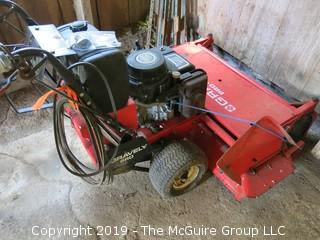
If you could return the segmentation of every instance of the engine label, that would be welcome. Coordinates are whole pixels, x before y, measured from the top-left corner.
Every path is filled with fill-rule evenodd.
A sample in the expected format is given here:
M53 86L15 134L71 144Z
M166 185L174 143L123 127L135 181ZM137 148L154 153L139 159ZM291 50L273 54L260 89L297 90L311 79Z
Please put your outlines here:
M170 62L174 64L174 66L178 68L180 71L183 68L188 66L189 65L188 61L187 61L183 58L177 54L170 54L164 57L170 61Z
M214 84L212 83L210 83L207 87L207 96L209 97L216 102L216 103L227 111L231 113L235 111L236 111L236 107L229 102L224 96L224 91L222 90Z

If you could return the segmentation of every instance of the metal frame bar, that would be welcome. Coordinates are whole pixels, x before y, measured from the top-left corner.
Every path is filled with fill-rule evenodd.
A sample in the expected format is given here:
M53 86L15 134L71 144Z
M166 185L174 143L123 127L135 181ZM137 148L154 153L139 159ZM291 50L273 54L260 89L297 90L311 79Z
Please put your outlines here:
M11 106L16 113L19 114L27 113L32 112L34 111L32 107L33 106L29 107L26 107L18 108L15 103L14 103L12 99L8 94L4 94L4 95ZM45 103L41 108L41 110L51 108L53 107L53 103Z

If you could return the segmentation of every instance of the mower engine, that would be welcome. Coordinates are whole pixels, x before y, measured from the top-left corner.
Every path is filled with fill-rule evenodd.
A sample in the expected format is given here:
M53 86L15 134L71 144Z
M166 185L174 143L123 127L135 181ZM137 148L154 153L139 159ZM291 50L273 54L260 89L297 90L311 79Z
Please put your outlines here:
M201 70L195 70L195 66L168 47L162 47L145 50L142 50L132 53L127 59L129 71L130 95L135 101L138 109L139 126L147 126L157 122L167 121L179 115L189 118L199 113L197 110L191 110L187 108L181 107L177 109L173 102L179 102L183 105L191 105L196 107L203 108L205 103L206 90L207 86L207 74Z

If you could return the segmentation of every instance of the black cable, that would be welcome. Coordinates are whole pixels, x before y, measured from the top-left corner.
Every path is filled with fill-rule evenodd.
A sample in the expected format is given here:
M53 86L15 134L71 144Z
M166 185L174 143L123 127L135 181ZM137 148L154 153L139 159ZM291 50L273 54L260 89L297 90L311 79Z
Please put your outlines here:
M103 176L101 183L106 179L106 172L108 171L109 181L112 177L112 173L110 167L111 160L118 154L119 146L118 144L113 151L112 157L107 156L107 152L102 140L103 138L99 124L102 121L106 121L111 127L115 126L117 130L121 132L128 131L119 124L116 106L110 85L107 79L100 69L91 63L85 62L79 62L72 65L67 68L55 57L50 53L42 49L34 48L25 48L14 51L10 55L14 58L25 58L31 56L39 56L47 59L57 71L65 82L67 86L70 86L77 94L80 100L76 101L63 92L41 81L36 81L52 90L60 96L60 95L64 97L63 99L57 97L57 94L54 98L54 131L57 151L64 167L72 174L82 178L90 183L96 184L98 183L93 177L103 172ZM92 171L74 156L68 145L65 133L64 119L65 111L65 105L68 103L67 99L77 104L79 108L79 112L85 120L93 147L97 163L97 171ZM79 78L72 72L72 69L79 66L88 66L99 74L103 81L107 90L113 111L114 120L109 114L100 113L99 109L95 107L89 95L84 90ZM56 85L59 87L61 82ZM18 70L20 66L16 66Z
M80 107L79 108L80 112L84 118L88 127L90 138L94 147L96 158L98 165L98 170L93 172L88 173L84 171L83 166L81 167L79 163L80 161L74 156L69 147L66 138L65 134L63 121L64 117L64 105L67 104L66 99L61 99L57 100L57 97L55 97L54 104L54 131L57 150L62 163L65 168L72 174L79 177L84 178L87 182L97 184L97 183L92 181L92 177L104 172L104 175L101 184L105 179L107 170L110 179L112 177L110 171L109 165L112 159L117 155L118 151L118 147L116 147L111 158L108 159L102 140L102 136L100 128L96 121L97 121L96 117L89 111ZM69 167L68 163L72 166L73 167ZM89 178L90 182L89 180L85 178Z
M81 104L79 105L79 111L83 117L88 127L90 137L94 150L98 168L97 171L92 171L74 156L67 143L63 121L64 117L64 107L67 103L66 99L59 99L55 96L54 103L54 129L56 145L59 156L64 167L72 174L79 177L92 184L99 184L93 177L99 174L103 173L103 177L100 183L104 182L108 174L109 178L109 182L112 177L112 173L110 168L111 160L117 155L119 146L115 147L112 157L108 159L107 153L104 148L103 138L99 124L99 116L97 116ZM118 116L115 102L109 82L101 70L91 63L83 62L78 62L68 67L68 71L76 67L81 66L87 66L89 67L98 73L104 82L107 89L116 124L119 126L117 119Z
M70 70L71 70L76 67L81 66L87 66L89 67L98 73L102 79L105 85L109 95L109 99L112 107L113 108L113 112L116 122L117 122L118 115L114 98L109 82L105 75L102 72L98 67L91 63L87 62L78 62L74 64L73 64L67 68Z
M65 105L68 103L66 99L63 98L59 99L55 95L54 104L54 132L56 144L57 151L61 161L63 165L70 173L74 175L82 178L86 181L92 184L99 184L93 177L103 172L103 177L101 183L105 180L107 167L105 164L105 155L104 146L102 140L102 136L99 128L95 122L95 118L93 114L85 109L79 108L79 111L84 118L86 122L88 129L90 138L92 142L96 158L98 170L89 172L89 168L76 158L70 149L66 137L64 123L64 119Z
M76 101L63 92L41 81L37 81L65 98L62 103L56 96L54 102L54 127L56 144L58 153L65 168L74 175L81 177L88 182L95 184L98 182L91 177L98 175L103 172L104 174L101 183L105 180L107 170L109 173L109 181L112 176L109 168L109 164L113 158L118 154L118 145L115 149L111 158L108 158L102 140L102 134L99 127L99 121L105 121L112 127L116 127L120 132L127 130L121 126L117 120L117 111L113 95L108 80L100 70L94 65L90 63L82 62L74 64L67 68L55 57L50 53L44 50L35 48L26 48L20 50L14 51L12 55L19 58L25 58L31 56L39 56L47 59L57 71L68 86L69 86L78 94L80 101ZM87 172L88 168L84 167L71 151L66 140L66 139L62 117L64 117L64 106L66 103L66 99L78 104L79 110L86 122L90 134L90 138L92 142L98 165L98 170L93 172ZM79 78L71 71L74 68L81 65L88 66L99 74L105 83L113 110L115 120L108 114L104 114L95 107L92 101L90 106L87 102L91 101L90 97L84 90ZM56 86L60 86L59 82ZM81 97L82 93L85 97Z

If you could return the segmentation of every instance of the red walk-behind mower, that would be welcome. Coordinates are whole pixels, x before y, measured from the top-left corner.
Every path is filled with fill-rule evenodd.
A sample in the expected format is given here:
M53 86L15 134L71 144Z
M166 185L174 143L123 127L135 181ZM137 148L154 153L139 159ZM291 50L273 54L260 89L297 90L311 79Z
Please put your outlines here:
M258 82L232 67L228 63L206 48L212 44L211 39L203 39L171 48L165 46L135 51L126 58L118 48L108 46L91 48L95 44L87 38L80 39L73 48L67 47L63 50L65 40L86 33L90 35L100 32L87 22L77 22L56 28L52 25L37 25L19 6L9 1L2 1L16 9L26 19L33 45L38 47L16 47L1 45L1 70L7 77L5 83L6 89L15 78L31 79L37 83L52 89L34 105L34 109L40 108L50 94L54 96L54 133L57 150L63 165L71 173L82 178L90 183L96 184L111 179L115 175L133 170L149 172L151 183L162 196L177 196L194 188L202 179L208 169L229 189L238 201L246 197L254 198L262 194L294 171L293 157L304 145L303 139L314 119L317 100L312 100L305 102L293 101ZM89 156L90 161L77 159L67 141L65 119L70 119L72 127L79 137ZM46 50L46 43L60 40L59 51ZM36 77L46 63L50 64L45 70L43 80ZM53 38L44 33L54 31ZM44 79L50 78L50 85Z

